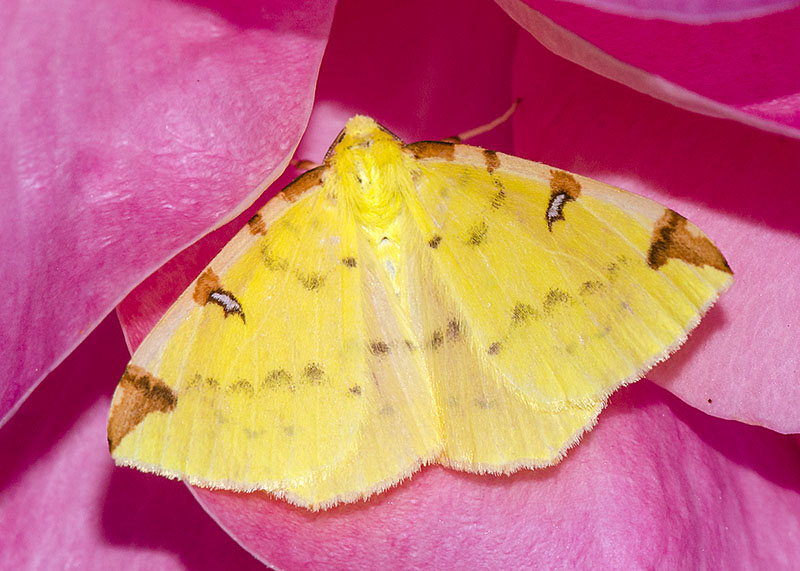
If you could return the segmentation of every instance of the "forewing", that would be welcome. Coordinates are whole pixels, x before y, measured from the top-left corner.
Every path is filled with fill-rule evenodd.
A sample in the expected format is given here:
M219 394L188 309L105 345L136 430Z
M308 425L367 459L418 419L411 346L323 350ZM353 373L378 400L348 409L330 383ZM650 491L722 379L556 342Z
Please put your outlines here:
M297 182L306 192L276 198L239 233L169 311L136 352L114 396L109 423L109 441L115 461L203 485L245 491L265 489L301 505L316 508L361 497L392 484L438 453L441 441L430 388L419 357L395 346L405 337L391 301L375 271L375 259L346 210L335 200L335 189L323 188L318 173L307 175L318 183ZM381 351L384 342L392 351Z
M431 345L429 360L445 420L446 450L467 446L468 450L455 453L454 463L470 463L469 457L493 458L477 451L494 447L500 465L544 463L534 445L522 444L526 437L513 433L541 424L549 411L560 426L532 431L532 439L542 438L538 445L555 459L593 420L609 394L620 385L640 378L651 366L674 351L732 279L730 268L714 245L696 227L672 211L647 199L545 166L463 145L409 145L417 160L418 206L411 206L420 232L421 287L419 298L437 300L419 308L428 342L454 319L464 336L448 345L446 332L438 350Z

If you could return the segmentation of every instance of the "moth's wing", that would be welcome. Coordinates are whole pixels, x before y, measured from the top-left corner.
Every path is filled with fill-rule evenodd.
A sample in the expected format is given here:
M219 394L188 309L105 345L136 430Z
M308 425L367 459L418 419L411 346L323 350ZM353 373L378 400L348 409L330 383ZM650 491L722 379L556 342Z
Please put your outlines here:
M602 408L602 402L585 403L581 406L567 405L555 408L531 401L515 388L485 356L486 348L481 346L471 323L453 290L448 287L448 276L437 267L430 252L423 248L409 248L408 264L404 267L409 277L409 312L433 380L444 434L444 451L440 462L454 467L481 472L508 472L523 467L535 467L551 464L591 426ZM410 230L404 233L409 244L425 242ZM472 278L480 284L484 277L479 273Z
M418 307L426 332L431 348L428 355L442 417L446 462L475 470L508 470L520 466L553 463L592 423L610 393L621 385L635 380L680 345L708 307L733 280L730 270L716 247L690 222L650 200L542 165L464 145L408 145L416 158L418 203L411 202L419 235L420 299L438 299ZM454 319L463 335L448 342L447 332Z
M439 453L441 438L431 390L421 357L398 344L408 335L377 272L375 259L353 222L325 189L300 179L293 188L308 188L292 205L282 195L272 201L228 244L196 282L177 301L136 352L114 396L109 421L109 442L116 462L187 480L195 484L245 491L266 489L299 505L316 508L356 499L393 484Z

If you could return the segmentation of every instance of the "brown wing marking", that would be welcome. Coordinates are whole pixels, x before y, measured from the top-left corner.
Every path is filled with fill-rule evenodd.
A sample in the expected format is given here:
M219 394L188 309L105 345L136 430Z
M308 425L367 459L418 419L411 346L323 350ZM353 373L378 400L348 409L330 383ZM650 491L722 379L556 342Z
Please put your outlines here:
M299 176L282 191L279 195L284 197L288 202L294 202L304 193L311 188L322 184L322 178L328 167L324 165L308 171Z
M138 425L149 414L153 412L171 412L177 404L177 395L160 379L153 376L144 369L136 365L129 364L122 377L115 395L108 424L108 439L109 449L112 453L122 439Z
M570 173L554 169L550 171L551 177L550 182L551 194L545 214L549 230L552 231L552 226L555 221L560 220L564 220L563 210L566 203L577 199L581 191L581 185Z
M490 174L501 166L500 158L497 152L488 150L483 150L483 154L487 170Z
M405 145L404 149L412 154L418 160L428 158L437 158L449 161L453 161L455 154L455 144L447 142L437 141L422 141Z
M194 301L201 305L205 305L211 303L218 305L223 309L225 317L232 314L239 315L245 323L246 321L244 312L240 303L233 293L222 288L219 278L211 268L207 268L200 276L197 281L193 294Z
M259 234L263 235L266 234L266 228L262 215L257 213L247 221L248 228L251 233L255 235Z
M693 229L687 219L671 209L665 209L664 213L655 225L648 254L648 263L655 271L665 264L671 258L680 259L688 263L698 266L708 265L729 274L733 273L725 258L714 244L706 237Z

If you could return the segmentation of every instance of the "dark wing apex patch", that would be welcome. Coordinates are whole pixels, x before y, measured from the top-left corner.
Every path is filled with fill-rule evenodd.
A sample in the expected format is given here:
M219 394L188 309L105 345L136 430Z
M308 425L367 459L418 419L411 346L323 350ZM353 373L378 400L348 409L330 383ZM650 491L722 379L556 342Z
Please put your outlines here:
M664 213L654 227L651 244L648 253L648 263L652 269L657 270L671 258L680 259L688 263L698 266L708 265L726 273L732 274L733 272L722 254L712 242L698 231L692 231L690 224L687 219L671 209L665 209Z
M109 418L107 430L109 449L112 453L124 437L134 429L149 414L153 412L171 412L177 404L177 396L162 380L153 376L143 368L133 364L128 364L117 389Z
M550 183L551 193L545 215L549 230L552 231L552 225L557 220L564 220L563 210L566 203L577 199L581 191L580 183L570 174L563 171L553 169L550 171L551 175Z
M211 268L207 268L198 279L193 294L193 299L200 305L205 305L211 303L218 305L223 309L225 317L232 314L239 315L244 323L246 321L244 312L240 303L232 293L222 288L219 278Z

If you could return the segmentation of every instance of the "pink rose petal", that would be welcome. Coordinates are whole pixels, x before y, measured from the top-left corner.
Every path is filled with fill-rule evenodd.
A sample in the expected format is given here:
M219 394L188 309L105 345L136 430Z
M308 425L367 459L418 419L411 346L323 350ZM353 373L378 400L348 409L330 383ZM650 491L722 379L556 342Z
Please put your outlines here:
M74 0L69 3L24 3L5 7L0 23L3 63L0 168L7 189L0 222L0 242L4 247L0 270L5 288L1 303L6 320L0 334L0 344L17 350L0 364L0 418L7 417L43 376L71 351L126 292L178 250L245 207L286 166L309 116L318 67L332 16L332 2L312 0L302 4L287 0L267 3L206 4L154 1L112 4Z
M523 567L534 561L557 562L565 566L666 567L787 566L798 558L798 459L796 439L700 414L645 381L618 393L593 433L556 468L501 478L473 476L433 467L371 501L313 515L266 497L195 490L210 513L248 549L277 566L370 568L383 563L446 567L453 565ZM736 288L744 287L743 302L753 319L753 290L779 278L796 283L795 269L779 274L778 263L761 254L777 243L777 256L795 263L796 211L784 183L795 148L786 140L664 106L560 61L523 36L513 68L514 31L497 10L474 14L428 4L427 19L419 18L423 8L342 4L320 79L320 101L300 157L315 159L352 111L370 112L407 139L442 137L493 117L517 94L524 98L514 122L518 152L668 201L708 230L725 251L738 274ZM142 566L180 563L199 568L217 562L203 550L187 551L186 545L227 543L212 536L200 514L176 522L168 517L190 507L180 504L173 510L174 483L118 468L107 484L93 473L101 447L87 451L88 433L103 436L108 395L123 366L114 371L101 371L113 380L101 405L84 404L75 436L63 423L45 449L26 444L24 458L14 461L0 496L3 530L13 530L21 546L30 547L43 532L27 522L21 506L36 505L37 493L57 514L79 514L77 540L57 526L43 534L53 561L59 563L58 545L79 546L62 552L80 563L115 559L118 545L134 546ZM127 322L132 346L177 291L192 278L233 229L226 227L169 266L138 289L119 309ZM740 391L731 403L714 396L715 414L759 418L768 426L791 425L789 408L773 397L791 388L785 379L754 409L752 393L766 389L748 370L744 374L718 375L715 390ZM711 322L683 349L699 361L702 375L714 373L726 359L741 357L743 332L726 338L725 348L712 345L716 337L732 335L733 326ZM127 516L144 505L133 526L103 513L104 535L113 545L91 560L87 554L98 541L84 522L97 520L97 488L109 495L107 510ZM796 301L786 287L767 290L776 299L760 300L770 325L761 334L773 334L798 325L778 310L784 301ZM0 444L10 451L47 411L24 416L27 404L1 435ZM743 178L753 177L770 193L741 193L738 164L743 163ZM69 392L91 367L82 366L55 385ZM480 142L506 151L508 125ZM64 466L86 464L87 494ZM756 344L747 365L763 364L766 343ZM8 565L25 566L32 556L13 550ZM689 367L682 369L679 382L702 383ZM683 396L702 404L707 386ZM65 457L54 467L47 465L49 449ZM766 372L777 377L786 363L768 363ZM365 51L363 42L377 42L386 49ZM468 29L481 40L459 43ZM55 392L46 405L70 401ZM191 534L172 537L168 532L185 527ZM403 29L404 42L386 41ZM731 314L723 300L718 316ZM465 69L481 71L479 83ZM75 441L80 458L68 456ZM181 524L186 519L199 526L199 531ZM110 466L103 442L101 461ZM456 14L449 21L435 10ZM229 173L220 170L220 189ZM247 558L223 566L247 565ZM352 81L353 68L365 79ZM746 164L752 158L763 170ZM75 504L62 499L72 493Z
M514 117L515 147L519 154L640 193L671 207L691 219L711 236L726 256L735 274L735 284L711 311L684 348L648 375L694 406L716 416L760 424L784 432L800 432L800 385L796 382L800 368L800 310L800 203L795 192L800 141L761 132L732 122L695 115L654 100L580 68L548 52L531 38L522 38L519 47L515 91L523 101Z
M194 489L195 495L224 528L267 564L286 569L469 568L523 569L538 566L565 568L785 568L799 559L800 459L794 438L730 421L715 419L693 409L645 380L617 393L594 431L557 467L534 472L523 471L509 477L471 475L431 466L401 485L369 501L315 513L257 494L241 494Z
M690 110L718 117L730 118L762 129L795 137L800 136L800 74L797 70L797 55L800 51L800 6L784 12L746 20L700 26L655 20L643 20L605 13L565 2L539 0L530 6L518 0L497 0L511 16L549 49L563 57L637 90Z
M0 432L0 569L183 569L204 570L227 569L262 569L261 565L237 545L207 516L181 483L113 467L104 434L113 383L108 382L120 375L129 357L124 345L118 324L112 316L103 321L87 339L48 377Z

